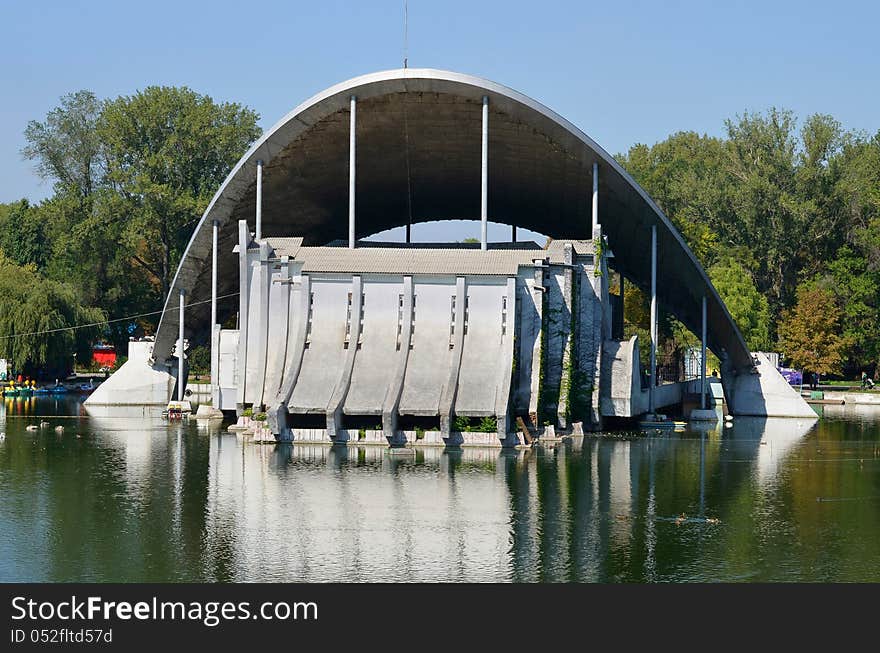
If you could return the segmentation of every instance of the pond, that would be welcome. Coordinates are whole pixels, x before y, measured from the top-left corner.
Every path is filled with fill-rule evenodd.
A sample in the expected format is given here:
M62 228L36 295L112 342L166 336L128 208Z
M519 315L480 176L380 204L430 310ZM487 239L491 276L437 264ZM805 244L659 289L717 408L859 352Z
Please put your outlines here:
M697 581L879 581L880 569L880 408L825 405L820 421L741 419L703 431L603 434L517 451L483 448L423 448L402 456L379 446L256 445L224 430L227 425L169 421L143 410L88 416L79 399L6 399L0 453L0 581L285 581L289 582L344 581L682 582ZM43 421L49 426L33 432L25 428Z

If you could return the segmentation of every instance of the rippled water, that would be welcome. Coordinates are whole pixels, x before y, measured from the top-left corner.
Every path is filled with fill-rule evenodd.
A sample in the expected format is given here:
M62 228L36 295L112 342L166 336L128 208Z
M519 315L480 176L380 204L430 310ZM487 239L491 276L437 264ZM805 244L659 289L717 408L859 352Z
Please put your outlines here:
M669 434L619 434L584 438L526 451L424 449L403 456L375 446L253 445L215 426L166 422L156 416L87 416L76 400L6 400L0 456L0 581L740 581L880 581L880 412L877 408L825 406L822 421L737 419L732 428ZM34 433L25 429L46 414L51 427Z

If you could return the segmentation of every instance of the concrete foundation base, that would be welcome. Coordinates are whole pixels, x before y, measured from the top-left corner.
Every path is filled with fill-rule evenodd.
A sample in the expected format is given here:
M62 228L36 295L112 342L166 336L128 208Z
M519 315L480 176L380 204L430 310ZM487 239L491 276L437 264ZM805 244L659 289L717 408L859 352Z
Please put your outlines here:
M152 350L152 343L148 341L130 341L128 352L128 360L87 398L84 404L94 406L118 406L123 405L156 406L166 406L171 398L176 379L164 365L151 365L149 361Z
M222 419L224 416L222 411L209 405L201 404L198 408L195 415L196 419Z
M718 416L715 410L705 409L695 409L691 411L689 421L697 421L718 422Z
M722 383L726 384L725 393L728 397L731 412L737 416L778 417L790 417L818 419L816 414L794 388L792 388L764 353L756 353L757 366L749 373L735 375L731 378L729 372L725 380L724 368L722 364Z

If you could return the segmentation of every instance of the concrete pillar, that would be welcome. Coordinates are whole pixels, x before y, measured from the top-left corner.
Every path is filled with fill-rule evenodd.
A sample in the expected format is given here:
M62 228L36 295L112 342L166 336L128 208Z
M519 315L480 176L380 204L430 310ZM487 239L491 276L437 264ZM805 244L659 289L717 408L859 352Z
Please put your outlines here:
M701 345L701 409L706 411L706 371L707 367L706 362L706 356L707 350L706 346L707 334L707 304L705 294L702 298L702 322Z
M184 328L185 306L185 290L180 288L179 297L179 333L178 348L177 352L178 356L178 377L177 382L178 390L177 397L178 401L183 401L184 397Z
M341 433L343 407L350 388L352 375L361 332L361 321L363 293L362 277L358 275L353 275L351 288L352 296L350 320L349 342L342 370L326 410L327 435L335 442L344 442L348 440L348 436Z
M522 368L523 374L530 373L529 384L529 390L528 413L534 427L540 429L540 419L538 401L540 390L540 382L543 375L543 369L545 362L542 352L542 340L547 337L544 327L544 321L545 266L544 261L537 259L534 266L534 273L531 297L534 313L526 310L531 326L531 339L522 341L526 347L531 346L531 351L524 351ZM521 384L526 379L521 377ZM526 357L530 365L526 365Z
M441 436L447 440L447 444L461 444L451 440L451 431L458 386L458 380L462 357L464 334L464 325L467 302L467 286L465 277L457 277L455 296L456 300L455 309L453 354L451 360L448 379L441 397L440 406Z
M506 312L505 328L502 335L503 352L499 362L499 378L495 409L497 424L497 434L503 446L514 446L520 443L516 433L516 426L511 423L511 388L513 380L513 367L515 340L516 300L516 277L509 277L507 281Z
M352 95L350 99L350 136L349 169L349 248L355 248L355 192L356 170L356 96Z
M482 103L482 138L481 161L481 250L487 250L487 230L488 214L487 210L488 190L488 112L489 100L488 96L483 96Z
M560 390L557 403L557 422L561 428L568 429L571 425L567 415L570 411L569 400L570 389L577 376L574 372L575 365L572 361L577 352L572 351L576 337L578 322L572 315L574 308L573 296L574 288L574 247L569 243L565 243L563 249L563 261L564 265L561 298L561 307L550 306L551 315L556 311L563 323L550 328L551 332L558 325L561 339L561 357ZM569 316L567 320L568 324L565 324L565 316ZM566 327L574 327L572 330Z
M263 160L257 160L256 183L256 218L255 237L258 242L262 237L262 182Z
M593 180L592 207L592 228L591 233L595 231L599 225L598 210L598 162L594 162L593 167L592 182Z
M293 342L289 345L283 379L281 387L275 399L267 411L267 422L272 432L279 436L279 441L291 441L293 437L287 421L288 405L298 380L302 364L308 328L308 319L311 291L310 276L302 275L298 309L300 317Z
M579 303L581 310L591 307L590 316L581 312L581 318L590 320L584 333L590 334L580 342L589 344L586 358L582 358L582 368L588 375L592 374L592 383L593 391L590 396L590 430L597 431L602 429L601 398L604 392L610 392L609 375L602 373L604 357L603 349L604 339L610 335L607 322L610 301L608 291L607 259L604 254L594 258L592 269L580 266L581 279L590 290L588 297L582 297L583 301ZM601 225L597 225L592 234L593 243L604 243ZM608 365L613 365L612 358ZM597 275L597 270L602 273Z
M245 398L253 404L254 412L262 405L266 377L269 328L269 300L272 281L272 264L269 260L270 254L270 248L267 242L260 242L259 247L259 263L252 266L251 284L257 284L251 291L251 300L256 299L256 306L252 305L248 331L255 336L255 347L249 353L248 362L246 368L249 388Z
M385 399L383 403L382 418L383 433L391 445L400 445L405 444L405 440L398 432L398 409L408 362L410 343L412 335L413 309L413 276L405 276L403 280L401 316L399 349L393 374L390 381Z
M656 357L657 337L657 294L656 287L657 265L657 246L656 225L652 225L651 238L651 295L650 318L650 335L651 339L650 352L650 375L649 398L649 413L655 414Z

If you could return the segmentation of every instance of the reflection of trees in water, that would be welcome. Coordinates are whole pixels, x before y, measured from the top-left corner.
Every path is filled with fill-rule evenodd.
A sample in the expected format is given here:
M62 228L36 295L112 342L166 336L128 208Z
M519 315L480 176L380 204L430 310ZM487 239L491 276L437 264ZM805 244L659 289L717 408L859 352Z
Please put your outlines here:
M130 420L118 424L97 420L92 423L69 421L63 435L45 433L47 455L44 494L52 530L50 542L41 543L49 557L49 578L59 580L134 581L199 580L202 576L201 569L207 495L208 443L198 438L189 437L178 428L133 428Z
M607 438L586 438L581 441L571 440L508 467L507 478L511 499L511 523L513 578L522 581L647 581L674 578L702 559L706 543L716 536L720 529L700 518L719 518L724 522L728 514L715 514L730 504L730 496L750 495L751 466L740 461L725 463L725 454L749 455L744 447L729 447L717 436L698 435L686 437L664 436L626 440ZM751 461L759 443L749 442ZM676 525L675 517L686 514L688 521Z

